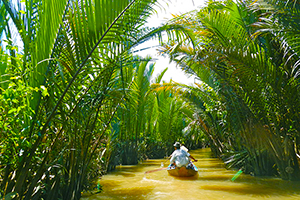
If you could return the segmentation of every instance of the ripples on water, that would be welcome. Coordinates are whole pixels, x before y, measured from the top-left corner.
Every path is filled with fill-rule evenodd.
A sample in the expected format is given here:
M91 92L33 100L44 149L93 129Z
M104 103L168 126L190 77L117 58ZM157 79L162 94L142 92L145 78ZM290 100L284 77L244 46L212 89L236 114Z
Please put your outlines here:
M103 191L99 194L94 195L87 197L83 197L82 200L124 199L137 200L167 200L171 199L182 200L194 200L198 199L205 200L221 199L228 200L261 200L266 199L277 200L300 200L300 182L290 182L275 178L258 178L242 174L232 183L231 178L235 175L236 171L226 170L223 164L220 160L211 157L210 149L202 149L189 152L199 161L195 163L199 170L198 176L192 177L175 177L169 176L166 170L159 171L146 174L144 172L162 167L161 164L166 160L148 160L136 166L118 166L115 171L104 176L98 181L103 187ZM164 167L168 165L167 161Z

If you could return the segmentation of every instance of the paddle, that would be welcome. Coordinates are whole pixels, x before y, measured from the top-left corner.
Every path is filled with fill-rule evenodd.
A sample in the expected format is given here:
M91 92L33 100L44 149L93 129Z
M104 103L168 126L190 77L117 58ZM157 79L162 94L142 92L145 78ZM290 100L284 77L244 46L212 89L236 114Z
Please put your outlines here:
M145 174L154 172L164 170L168 168L169 167L164 167L166 168L161 168L153 170L147 171L146 170Z
M170 156L169 157L168 156L164 162L161 162L161 168L153 170L147 171L146 170L145 174L154 172L164 170L168 168L169 167L162 168L167 161L169 160Z
M161 167L163 167L166 162L170 159L171 155L170 156L165 158L167 159L163 162L161 162Z

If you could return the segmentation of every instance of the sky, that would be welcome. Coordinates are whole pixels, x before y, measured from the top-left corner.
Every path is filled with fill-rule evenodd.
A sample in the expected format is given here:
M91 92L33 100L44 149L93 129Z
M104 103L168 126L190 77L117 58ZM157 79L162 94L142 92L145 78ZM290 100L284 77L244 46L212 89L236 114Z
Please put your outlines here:
M155 46L159 44L157 40L151 40L144 43L136 49L142 49L148 47L153 47L153 48L142 51L137 54L144 56L150 55L156 61L153 77L154 78L168 66L168 70L165 74L162 80L169 83L170 79L176 82L183 83L191 86L194 82L194 77L189 77L185 75L183 71L177 67L175 63L170 63L169 58L157 55L157 51ZM205 0L160 0L161 4L165 9L158 8L157 11L159 13L152 15L148 21L147 26L151 27L155 27L163 23L172 18L172 14L183 14L190 11L194 10L204 5ZM169 2L167 6L165 2Z

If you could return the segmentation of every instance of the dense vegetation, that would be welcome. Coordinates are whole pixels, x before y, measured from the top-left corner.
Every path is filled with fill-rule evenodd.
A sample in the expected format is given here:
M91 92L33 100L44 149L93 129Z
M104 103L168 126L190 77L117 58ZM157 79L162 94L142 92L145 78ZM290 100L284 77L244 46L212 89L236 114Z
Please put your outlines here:
M216 156L222 158L227 165L258 176L275 175L288 180L299 180L300 175L298 162L299 146L299 55L299 2L263 1L246 1L235 3L231 1L209 2L202 9L176 18L164 26L151 29L143 26L147 17L152 13L156 0L53 0L15 1L1 0L1 25L0 98L0 197L20 199L79 199L84 189L91 189L93 182L104 172L119 164L136 164L141 159L168 156L175 140L180 140L189 148L200 148L208 142ZM160 83L164 72L151 84L151 78L154 67L150 58L143 58L133 55L133 48L151 37L158 37L162 43L161 52L166 54L188 73L195 75L200 81L194 86L187 86L174 83ZM162 41L162 32L167 32L168 40Z
M180 25L186 28L186 32L190 34L191 42L182 43L174 41L165 44L161 51L169 54L183 69L199 78L203 84L197 89L190 90L198 101L193 105L198 105L199 123L211 142L212 149L216 155L222 158L229 167L241 168L244 172L259 176L276 175L287 180L300 180L299 161L300 143L299 139L300 121L299 116L300 110L299 103L299 52L299 8L299 3L295 1L244 1L234 2L229 0L220 2L211 1L199 11L180 16L173 20L170 24ZM212 92L202 92L208 90Z
M0 165L0 197L23 199L79 199L82 190L90 188L92 183L100 176L102 171L112 168L116 164L135 164L141 158L159 156L153 150L158 149L164 152L182 133L182 129L192 121L182 111L189 111L189 105L175 95L175 91L151 91L150 80L154 65L148 66L150 58L141 58L133 55L133 47L153 36L159 36L163 29L150 29L143 26L147 17L152 13L155 0L100 0L59 0L13 1L3 0L1 4L1 31L2 37L1 46L0 107L1 111L0 122L0 144L1 148Z

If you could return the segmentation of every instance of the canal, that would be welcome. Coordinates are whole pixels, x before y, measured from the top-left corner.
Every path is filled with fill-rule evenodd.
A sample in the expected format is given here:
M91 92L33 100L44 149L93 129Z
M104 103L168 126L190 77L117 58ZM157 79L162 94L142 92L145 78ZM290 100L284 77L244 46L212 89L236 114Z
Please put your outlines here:
M220 199L225 200L258 200L262 199L283 200L300 200L300 182L296 182L284 181L278 178L262 177L255 177L248 175L242 174L234 181L230 181L237 171L229 170L225 170L223 162L216 158L213 158L209 149L200 149L189 152L199 161L194 164L198 167L199 172L197 176L189 178L175 177L169 176L166 170L162 170L150 173L144 173L148 171L161 168L161 166L166 167L169 163L168 161L161 159L148 160L135 166L118 166L115 171L104 176L98 181L102 186L103 191L101 193L82 198L82 200L130 199L131 200L168 200L172 199L181 200L216 200Z

